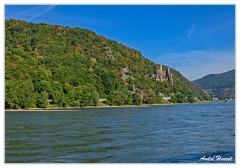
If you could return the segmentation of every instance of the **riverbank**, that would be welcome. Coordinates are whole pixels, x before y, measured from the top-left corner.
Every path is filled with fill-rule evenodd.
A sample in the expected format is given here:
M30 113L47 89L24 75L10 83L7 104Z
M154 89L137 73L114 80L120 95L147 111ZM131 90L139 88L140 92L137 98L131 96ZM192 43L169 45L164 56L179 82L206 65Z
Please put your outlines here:
M150 105L125 105L123 106L93 106L77 107L70 107L62 108L64 107L52 108L35 108L19 109L5 109L5 112L15 112L20 111L18 112L23 111L29 112L36 111L74 111L75 108L76 111L80 109L93 108L93 109L98 108L135 108L150 107Z
M69 107L63 108L63 107L45 108L36 108L18 109L5 109L5 112L22 112L22 111L26 112L41 111L45 112L56 111L74 111L74 110L78 111L79 109L94 108L92 109L99 108L138 108L154 106L160 106L177 105L195 104L204 103L206 103L206 102L197 102L193 103L172 103L154 104L148 104L136 105L132 105L114 106L94 106L76 107ZM222 101L209 101L211 102L207 102L208 103L215 102L224 102Z
M169 105L190 104L192 103L165 103L163 104L149 104L135 105L131 105L115 106L93 106L77 107L68 107L62 108L64 107L45 108L35 108L19 109L5 109L5 112L26 112L41 111L45 112L56 111L74 111L74 110L78 111L80 109L85 109L90 108L94 109L101 108L146 108L152 106L164 106Z

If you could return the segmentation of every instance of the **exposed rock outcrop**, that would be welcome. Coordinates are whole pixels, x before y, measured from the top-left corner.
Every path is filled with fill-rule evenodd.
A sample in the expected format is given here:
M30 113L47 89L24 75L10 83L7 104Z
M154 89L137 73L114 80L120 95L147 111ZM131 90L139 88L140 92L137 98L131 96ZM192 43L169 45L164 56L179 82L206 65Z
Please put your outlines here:
M106 56L113 60L115 60L115 59L109 46L103 48L106 50L105 53Z
M126 84L126 79L129 77L128 72L128 67L125 67L124 69L123 67L120 73L120 74L122 78L125 82Z

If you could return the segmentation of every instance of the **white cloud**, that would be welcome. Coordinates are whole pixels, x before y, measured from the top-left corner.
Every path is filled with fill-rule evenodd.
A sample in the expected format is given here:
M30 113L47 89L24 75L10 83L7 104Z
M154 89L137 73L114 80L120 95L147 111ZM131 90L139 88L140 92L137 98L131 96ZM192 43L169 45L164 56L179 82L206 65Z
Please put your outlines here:
M30 20L36 18L49 12L54 8L57 6L55 5L50 5L52 6L48 6L42 10L38 11L34 11L36 12L30 19Z
M214 51L206 50L208 51L200 50L192 50L194 51L190 51L182 53L170 53L160 56L158 60L159 63L169 66L177 70L190 80L194 80L202 77L209 74L216 73L220 73L225 72L231 70L235 68L235 53L232 51L218 51L212 50Z
M10 18L18 18L30 21L31 20L35 18L39 17L49 12L54 8L57 6L55 5L49 5L51 6L45 5L40 5L42 6L37 6L26 10L14 13L9 14L7 17Z

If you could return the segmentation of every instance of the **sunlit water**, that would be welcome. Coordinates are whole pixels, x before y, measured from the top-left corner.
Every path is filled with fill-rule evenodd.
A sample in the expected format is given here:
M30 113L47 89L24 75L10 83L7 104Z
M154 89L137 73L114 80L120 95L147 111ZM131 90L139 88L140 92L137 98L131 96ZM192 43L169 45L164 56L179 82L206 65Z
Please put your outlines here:
M235 102L223 102L219 103L191 104L127 108L75 109L70 111L38 112L5 112L5 162L28 162L47 163L51 162L58 163L60 162L81 163L91 162L104 163L172 163L224 163L235 162ZM223 158L231 158L228 161L216 160L217 156ZM211 161L203 158L213 158Z

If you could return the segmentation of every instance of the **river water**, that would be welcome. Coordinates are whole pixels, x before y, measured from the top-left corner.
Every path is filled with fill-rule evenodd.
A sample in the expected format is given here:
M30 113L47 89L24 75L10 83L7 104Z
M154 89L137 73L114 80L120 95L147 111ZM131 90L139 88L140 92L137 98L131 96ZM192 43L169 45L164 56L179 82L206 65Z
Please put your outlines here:
M235 102L212 103L172 105L128 108L107 108L85 109L75 109L63 111L53 110L50 112L5 112L5 163L9 162L20 163L24 162L29 163L109 163L212 163L235 163Z

